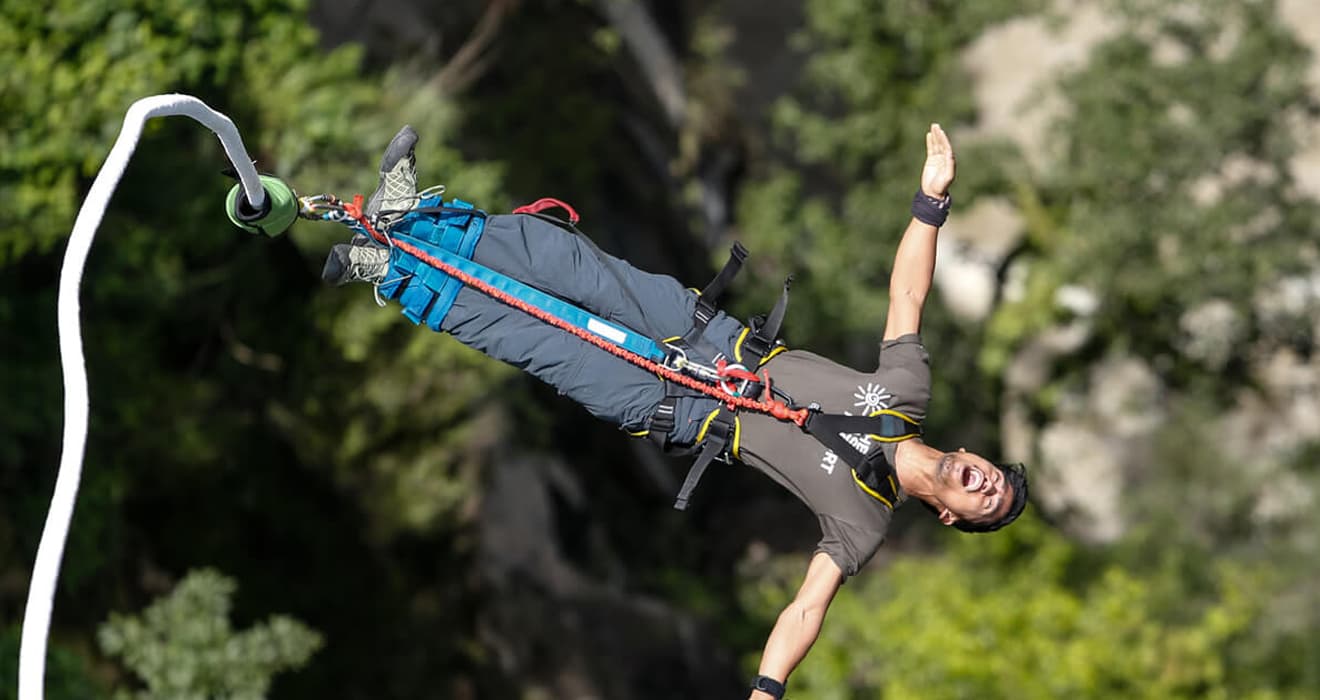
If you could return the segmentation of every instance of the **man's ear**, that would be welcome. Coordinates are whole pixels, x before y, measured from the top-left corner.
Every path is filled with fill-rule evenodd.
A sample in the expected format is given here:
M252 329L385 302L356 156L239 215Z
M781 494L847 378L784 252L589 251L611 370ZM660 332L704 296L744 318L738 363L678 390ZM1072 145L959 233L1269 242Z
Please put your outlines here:
M960 519L946 507L942 507L938 512L938 516L941 522L946 525L952 525Z

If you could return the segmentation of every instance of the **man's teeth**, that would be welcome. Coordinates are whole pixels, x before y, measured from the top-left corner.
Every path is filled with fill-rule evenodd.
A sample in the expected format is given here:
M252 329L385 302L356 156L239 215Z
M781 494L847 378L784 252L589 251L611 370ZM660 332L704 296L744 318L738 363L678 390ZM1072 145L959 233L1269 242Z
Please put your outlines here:
M983 478L979 471L969 468L966 489L969 492L975 492L982 486Z

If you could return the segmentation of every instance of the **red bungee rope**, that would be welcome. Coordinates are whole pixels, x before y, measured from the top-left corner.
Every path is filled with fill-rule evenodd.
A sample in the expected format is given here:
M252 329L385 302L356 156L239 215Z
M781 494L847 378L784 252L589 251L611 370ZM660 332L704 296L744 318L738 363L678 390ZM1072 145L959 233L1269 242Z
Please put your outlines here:
M808 408L793 409L783 402L772 397L766 401L758 401L745 397L729 395L717 387L681 373L623 348L563 320L434 257L407 242L389 238L375 229L362 211L364 197L356 194L352 203L344 203L344 210L363 227L371 236L382 244L394 246L467 285L497 300L577 337L628 362L669 380L722 401L731 410L739 408L769 415L779 420L790 421L801 427L809 416ZM767 394L769 387L768 373L765 378Z

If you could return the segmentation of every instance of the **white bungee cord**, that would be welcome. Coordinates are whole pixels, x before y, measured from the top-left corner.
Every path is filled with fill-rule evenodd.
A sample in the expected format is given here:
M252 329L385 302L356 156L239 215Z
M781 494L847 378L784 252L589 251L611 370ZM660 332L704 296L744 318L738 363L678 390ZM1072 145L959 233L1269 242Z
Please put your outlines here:
M62 451L54 493L37 552L26 605L21 638L18 686L18 700L41 700L44 692L44 674L52 609L61 561L79 485L86 440L89 411L88 388L79 317L79 292L83 271L94 236L115 189L135 149L146 120L156 116L189 116L215 133L238 174L246 200L255 209L261 209L268 195L232 121L193 96L166 93L134 101L125 116L118 138L97 175L76 218L61 269L58 296L58 336L64 387L64 417Z

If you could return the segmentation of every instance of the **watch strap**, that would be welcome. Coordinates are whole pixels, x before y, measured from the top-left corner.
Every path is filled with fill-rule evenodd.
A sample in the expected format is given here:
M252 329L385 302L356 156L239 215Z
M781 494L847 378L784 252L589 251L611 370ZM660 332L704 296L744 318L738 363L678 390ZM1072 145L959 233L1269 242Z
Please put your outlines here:
M786 691L786 687L784 683L764 675L758 675L754 680L750 689L770 694L776 700L782 700Z

